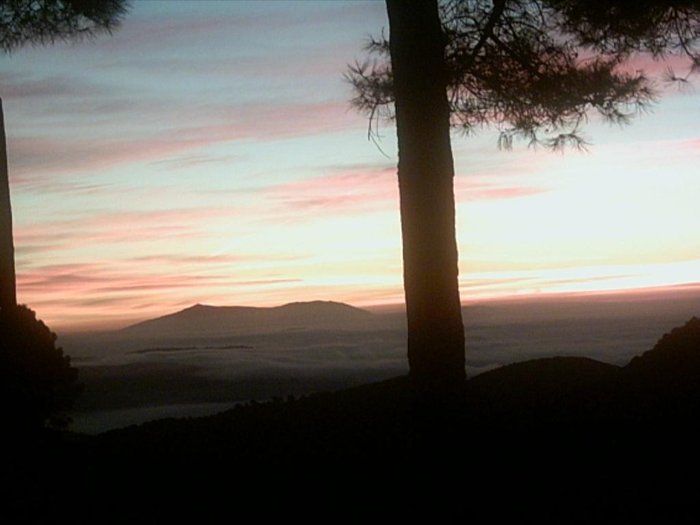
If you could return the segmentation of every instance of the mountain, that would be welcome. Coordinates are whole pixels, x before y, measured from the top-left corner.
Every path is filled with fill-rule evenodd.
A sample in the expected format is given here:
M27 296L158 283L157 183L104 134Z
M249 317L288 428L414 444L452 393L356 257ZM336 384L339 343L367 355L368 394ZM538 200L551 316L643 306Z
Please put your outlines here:
M652 349L639 356L635 357L626 367L637 373L650 373L658 376L664 374L671 375L686 374L690 373L696 379L700 370L700 318L694 317L682 326L673 329L662 337Z
M312 329L324 329L355 328L360 324L373 321L375 317L372 313L343 303L328 301L312 301L291 303L276 307L253 307L237 306L221 307L198 304L177 312L129 326L120 331L123 334L148 336L157 335L219 335L231 333L254 333Z
M694 317L682 326L676 327L662 337L652 349L632 359L625 369L630 378L637 386L640 392L650 393L656 396L691 396L697 400L700 409L700 398L697 394L700 388L700 318Z

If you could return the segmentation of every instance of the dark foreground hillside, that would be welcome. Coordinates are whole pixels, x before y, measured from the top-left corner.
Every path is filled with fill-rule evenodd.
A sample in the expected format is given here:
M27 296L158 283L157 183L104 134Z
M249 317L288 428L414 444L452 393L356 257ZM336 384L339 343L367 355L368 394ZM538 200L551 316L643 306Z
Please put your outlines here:
M583 358L550 358L509 365L468 380L464 405L448 410L416 410L405 377L337 392L240 407L206 418L157 421L92 437L74 435L14 443L4 475L9 502L2 510L16 522L124 523L147 520L205 523L278 519L328 523L345 522L499 523L503 521L546 523L696 523L700 436L695 423L700 413L700 320L694 319L663 337L654 349L622 368Z

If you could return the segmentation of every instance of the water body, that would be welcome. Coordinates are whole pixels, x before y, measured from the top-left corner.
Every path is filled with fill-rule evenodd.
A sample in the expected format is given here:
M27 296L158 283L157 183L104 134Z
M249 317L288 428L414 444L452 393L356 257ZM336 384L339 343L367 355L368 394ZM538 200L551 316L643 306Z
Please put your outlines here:
M313 330L277 331L272 326L261 332L257 326L246 332L213 338L131 339L112 334L68 336L59 341L78 367L86 389L73 414L73 430L93 433L165 417L194 417L217 412L241 402L299 395L321 390L334 390L408 373L405 352L406 331L403 313L391 312L376 315L372 321L349 330ZM661 336L695 316L700 317L700 289L684 289L653 293L499 301L466 306L464 310L467 373L470 377L509 363L554 355L583 356L622 366L634 357L652 348Z

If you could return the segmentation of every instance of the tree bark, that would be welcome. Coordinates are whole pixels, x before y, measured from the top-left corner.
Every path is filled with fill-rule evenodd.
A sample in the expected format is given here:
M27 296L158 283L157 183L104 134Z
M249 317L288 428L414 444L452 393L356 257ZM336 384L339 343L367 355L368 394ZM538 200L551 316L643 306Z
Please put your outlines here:
M390 51L393 76L398 147L398 171L403 248L404 282L407 316L409 369L414 386L418 391L443 398L462 393L465 379L464 334L458 283L458 255L456 239L454 189L454 169L450 138L450 116L446 91L445 38L440 21L436 0L386 0L390 31Z
M2 100L0 98L0 309L10 309L16 307L16 286L13 237L12 217L9 187L9 177Z

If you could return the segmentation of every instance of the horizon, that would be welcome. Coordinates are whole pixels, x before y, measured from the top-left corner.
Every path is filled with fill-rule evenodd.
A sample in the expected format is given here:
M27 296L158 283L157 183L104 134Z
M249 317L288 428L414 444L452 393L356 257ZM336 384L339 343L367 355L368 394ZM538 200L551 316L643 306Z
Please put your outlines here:
M402 269L394 126L382 125L378 146L367 139L367 119L350 109L351 88L342 80L348 64L362 57L365 38L388 27L383 3L300 3L136 2L117 31L85 42L22 49L1 58L0 93L4 103L14 221L18 301L30 307L55 332L110 329L177 311L193 304L271 306L307 300L331 300L366 308L403 304ZM592 120L583 130L593 144L587 153L554 154L516 146L512 152L498 151L495 131L471 137L453 134L461 299L465 303L574 294L632 293L636 290L693 288L700 280L700 217L697 213L700 155L700 92L661 85L662 97L652 110L621 129ZM631 67L643 66L660 76L667 66L639 56Z
M529 306L550 303L568 303L577 302L594 303L610 301L624 303L644 302L649 300L668 301L690 295L699 299L697 312L688 315L700 315L700 283L689 283L684 285L627 289L621 290L601 290L585 292L556 292L533 294L484 297L467 301L462 300L461 305L463 309L483 305L489 306L518 305ZM399 303L368 305L357 305L341 301L310 299L305 301L297 300L279 304L267 305L195 303L176 310L163 311L156 316L124 320L112 325L81 325L56 328L49 326L53 332L70 337L115 332L149 321L166 317L197 307L229 308L273 309L296 304L327 303L341 304L369 312L376 315L388 315L405 314L405 303Z

